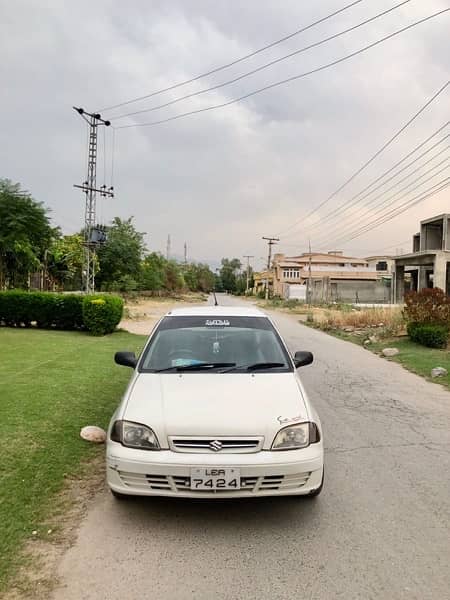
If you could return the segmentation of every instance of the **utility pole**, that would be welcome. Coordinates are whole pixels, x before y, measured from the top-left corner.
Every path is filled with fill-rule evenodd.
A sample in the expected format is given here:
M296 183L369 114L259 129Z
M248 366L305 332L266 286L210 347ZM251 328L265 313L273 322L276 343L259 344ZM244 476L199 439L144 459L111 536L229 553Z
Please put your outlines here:
M279 238L271 237L264 237L263 235L262 239L267 240L268 244L268 253L267 270L267 274L265 290L265 299L267 300L269 297L269 278L268 280L269 274L271 261L272 247L276 242L280 241Z
M249 287L249 277L250 263L250 259L255 257L252 255L244 255L244 259L245 257L247 259L246 278L246 295L248 295Z
M184 246L184 263L186 266L187 262L187 244L185 241Z
M74 185L74 187L81 189L85 194L86 198L85 207L85 276L84 289L87 294L95 292L95 258L96 246L105 241L105 236L104 231L96 227L96 194L99 193L104 197L114 197L114 191L112 186L108 188L104 185L97 189L96 184L97 152L97 134L98 126L102 125L107 126L111 125L110 121L102 119L100 114L96 113L90 113L81 108L73 107L76 112L89 124L89 139L87 173L87 177L82 185Z
M311 308L312 298L312 289L311 264L312 260L311 251L311 243L309 239L309 254L308 275L308 284L307 289L308 301Z
M168 261L170 257L171 247L171 238L169 233L168 235L166 247L166 258Z

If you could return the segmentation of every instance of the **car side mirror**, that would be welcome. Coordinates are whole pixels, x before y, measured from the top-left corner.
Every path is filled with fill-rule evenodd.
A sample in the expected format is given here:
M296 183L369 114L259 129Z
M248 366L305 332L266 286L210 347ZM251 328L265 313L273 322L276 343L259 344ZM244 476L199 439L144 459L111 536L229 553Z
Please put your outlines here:
M305 351L297 351L294 356L294 364L296 368L307 365L311 364L313 361L313 355L311 352Z
M130 367L135 368L138 362L134 352L125 351L121 351L115 353L114 359L116 364Z

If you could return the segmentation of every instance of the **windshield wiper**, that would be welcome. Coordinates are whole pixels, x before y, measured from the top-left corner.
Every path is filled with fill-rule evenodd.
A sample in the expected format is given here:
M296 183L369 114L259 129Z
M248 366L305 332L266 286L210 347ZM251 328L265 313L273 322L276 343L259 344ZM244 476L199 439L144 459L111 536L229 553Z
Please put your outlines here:
M248 365L235 365L228 369L221 371L221 373L225 373L231 371L242 369L249 371L277 368L286 367L285 363L275 362L258 362L260 363L255 363Z
M152 372L158 373L174 371L178 372L183 371L193 371L197 370L210 369L224 367L234 367L236 363L228 362L219 362L215 363L209 362L205 362L201 363L196 363L188 365L181 365L163 368L164 369L158 369Z

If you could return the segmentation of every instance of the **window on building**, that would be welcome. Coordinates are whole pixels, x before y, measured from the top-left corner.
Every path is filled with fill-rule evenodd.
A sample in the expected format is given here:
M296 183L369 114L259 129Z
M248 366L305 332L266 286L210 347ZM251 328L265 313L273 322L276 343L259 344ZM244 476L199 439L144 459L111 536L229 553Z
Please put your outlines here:
M376 270L379 271L386 271L387 269L387 262L385 261L378 261L376 265Z
M300 277L300 270L296 268L292 268L294 269L284 269L283 271L283 275L284 279L299 279Z

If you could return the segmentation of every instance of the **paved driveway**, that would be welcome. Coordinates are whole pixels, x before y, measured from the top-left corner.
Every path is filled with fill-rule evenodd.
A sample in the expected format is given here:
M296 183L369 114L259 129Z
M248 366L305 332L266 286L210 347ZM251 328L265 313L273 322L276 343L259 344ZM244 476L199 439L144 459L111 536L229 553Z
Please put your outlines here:
M113 600L156 599L160 600L323 599L443 600L450 597L450 393L359 347L298 324L293 316L273 313L276 321L292 350L305 349L314 351L316 362L302 370L303 380L323 420L326 446L326 482L323 494L314 502L293 498L230 502L196 502L171 499L145 499L118 504L106 490L99 493L82 524L77 543L68 551L58 571L63 583L53 596L54 600ZM220 297L221 303L236 304L237 300Z

